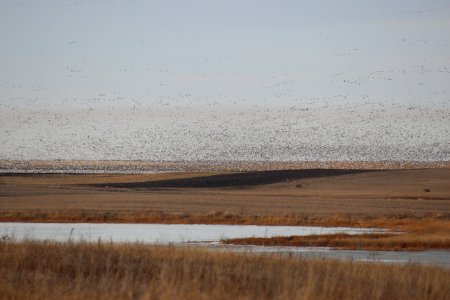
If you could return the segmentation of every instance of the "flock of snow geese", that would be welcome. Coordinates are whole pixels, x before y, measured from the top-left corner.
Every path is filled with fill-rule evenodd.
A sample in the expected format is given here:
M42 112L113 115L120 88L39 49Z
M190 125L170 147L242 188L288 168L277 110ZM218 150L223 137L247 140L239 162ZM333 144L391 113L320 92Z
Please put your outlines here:
M0 103L0 159L57 159L187 161L299 161L305 160L322 161L350 160L445 161L450 158L450 105L446 102L430 105L426 105L391 102L371 102L368 98L357 103L349 101L335 101L332 97L294 103L273 105L261 104L231 104L188 101L158 101L150 103L137 100L123 101L121 97L103 93L82 103L77 99L63 101L50 107L40 105L39 99L26 99L22 102Z
M427 61L413 62L409 66L375 69L366 73L349 69L320 77L307 73L274 75L260 86L252 99L246 99L247 95L237 97L233 94L204 93L175 86L167 79L172 71L170 67L142 66L139 70L134 66L122 66L107 76L149 75L162 79L150 85L155 89L131 95L117 86L115 90L101 90L87 95L56 93L56 87L0 82L0 160L58 159L101 160L196 161L342 161L350 160L369 161L450 161L450 96L448 86L450 82L450 54L448 40L442 40L439 49L443 50L439 59L445 63L437 65ZM91 72L88 65L60 65L61 74L71 80L102 80L94 77L100 72ZM334 53L335 60L362 53L358 47ZM407 47L421 47L429 42L425 39L413 40L405 38L400 41ZM209 60L212 66L230 63L231 57L221 57ZM78 42L68 39L67 46L74 46ZM307 86L312 81L315 86Z

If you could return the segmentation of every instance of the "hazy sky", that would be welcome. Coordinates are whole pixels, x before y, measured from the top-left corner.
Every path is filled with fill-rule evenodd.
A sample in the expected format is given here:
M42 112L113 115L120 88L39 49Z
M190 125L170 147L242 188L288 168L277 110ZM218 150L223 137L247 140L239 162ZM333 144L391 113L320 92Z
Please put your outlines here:
M156 96L175 96L180 93L210 96L213 101L235 101L243 98L254 102L275 101L276 91L272 86L291 79L280 90L287 92L277 100L287 101L324 95L347 94L356 100L365 94L377 100L393 96L399 101L419 101L431 100L432 91L447 90L450 68L450 1L442 1L190 1L16 1L2 0L0 8L1 68L0 83L6 87L1 90L1 97L36 96L56 102L66 97L82 99L102 93L120 92L124 97L147 101ZM393 83L378 77L362 82L371 72L385 71L382 77L392 77ZM436 72L420 77L421 67L434 70L442 69L446 75ZM8 85L22 85L17 91L7 91Z
M42 158L139 159L219 159L216 152L226 146L230 133L240 150L225 155L227 159L316 159L328 153L328 159L384 158L389 159L449 159L450 97L450 0L362 1L128 1L0 0L0 120L0 158ZM367 147L380 147L379 127L381 123L391 126L383 137L383 146L391 149L352 156L353 150L333 156L329 153L354 142L363 143ZM325 129L297 135L287 123L299 126L300 114L276 111L293 107L310 110L310 121L303 124ZM373 115L351 132L346 130L353 117L355 108ZM255 130L275 136L262 144L246 134ZM337 139L336 132L327 129L330 114L337 118L335 125L347 140ZM253 115L229 124L230 116L218 114L226 110L233 114L245 113ZM427 154L405 156L402 145L415 153L420 150ZM179 146L193 141L192 149L184 153ZM167 106L162 114L151 117L149 111L159 111L163 105ZM411 116L411 108L418 108L427 113ZM315 147L308 150L295 150L307 142ZM287 150L277 150L280 143L290 144ZM403 123L396 125L395 108ZM136 154L136 143L145 148ZM167 124L162 127L160 118L163 114ZM228 133L217 133L217 125ZM272 131L274 123L282 133ZM125 135L129 146L121 145ZM336 113L325 112L329 105ZM211 112L211 104L220 107ZM266 154L266 147L276 147ZM179 125L180 118L187 121Z

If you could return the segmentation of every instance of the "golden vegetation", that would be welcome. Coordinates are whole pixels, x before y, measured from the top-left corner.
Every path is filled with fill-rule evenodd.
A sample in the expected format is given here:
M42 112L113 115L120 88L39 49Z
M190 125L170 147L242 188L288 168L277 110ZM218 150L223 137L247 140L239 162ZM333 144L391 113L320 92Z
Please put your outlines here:
M439 249L450 249L450 220L447 218L430 217L426 218L401 218L386 217L382 218L375 218L363 219L353 218L353 222L336 222L342 226L359 227L390 228L394 233L382 234L375 233L371 234L352 235L346 234L337 234L283 237L261 238L246 238L225 240L224 243L235 244L260 245L271 246L296 246L319 247L329 247L354 250L356 249L373 250L416 250ZM334 220L341 220L337 218Z
M249 238L225 240L224 243L237 244L259 245L274 246L296 246L319 247L329 247L354 250L356 249L373 250L395 250L393 251L405 250L450 249L450 220L446 217L430 217L426 218L398 217L358 218L353 216L352 221L345 222L340 218L329 219L329 223L322 219L323 224L332 224L336 226L386 228L392 229L392 233L382 234L377 233L356 235L342 234L319 235L261 238Z
M412 265L391 265L335 261L318 259L308 260L292 257L215 252L199 249L164 246L148 246L137 244L102 244L39 242L25 242L17 243L2 241L0 248L0 298L5 299L147 299L410 299L450 299L450 271L439 267Z
M407 250L450 249L450 234L440 234L434 234L431 236L423 235L401 234L402 235L394 234L367 234L357 235L341 234L319 235L281 237L265 238L249 238L225 240L224 243L235 244L253 245L276 246L292 246L315 247L328 247L352 250L387 250L392 251Z
M443 228L450 229L450 214L439 214L417 215L410 214L388 215L379 215L375 216L354 214L319 215L307 214L261 215L243 215L220 211L211 211L207 213L166 213L162 211L143 211L139 212L133 211L101 211L80 210L62 211L29 210L25 211L6 211L0 212L0 222L41 222L78 223L82 222L99 223L137 223L160 224L197 224L268 225L311 226L341 226L371 228L386 228L398 230L416 230L420 231Z

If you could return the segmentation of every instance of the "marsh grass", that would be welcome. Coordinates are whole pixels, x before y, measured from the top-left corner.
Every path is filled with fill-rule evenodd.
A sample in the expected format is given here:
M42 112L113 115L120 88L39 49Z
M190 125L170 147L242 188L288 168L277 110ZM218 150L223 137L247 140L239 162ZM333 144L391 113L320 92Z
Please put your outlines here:
M149 246L138 244L105 244L38 242L24 242L2 241L0 248L0 298L5 299L221 299L439 299L450 299L450 271L439 267L412 265L391 265L335 261L322 259L308 260L292 257L216 252L199 249L164 246Z
M0 222L32 222L55 223L136 223L159 224L214 224L247 225L274 225L305 226L342 226L367 228L371 227L397 229L416 229L427 228L431 226L440 227L444 224L450 228L450 214L407 214L385 215L349 214L338 214L325 216L321 215L305 214L255 215L234 214L226 211L210 211L206 213L168 213L161 211L143 211L139 212L115 211L107 211L99 212L88 210L54 211L39 210L11 211L3 210L0 214Z
M330 247L340 249L355 250L400 251L404 250L413 251L433 249L450 249L450 233L443 233L441 232L428 235L411 233L401 234L363 234L359 235L343 234L312 235L304 236L275 237L267 238L245 238L224 240L223 243L246 245L281 246L316 247Z
M333 222L333 220L338 220L342 221L342 218L337 217L329 219L329 223L323 222L326 224L340 224L341 226L383 228L388 228L392 230L391 232L381 233L371 233L354 235L348 234L334 234L280 237L262 238L245 238L224 240L223 243L246 245L283 246L329 247L342 249L357 250L379 250L400 251L402 250L413 251L435 249L450 249L450 220L444 217L438 217L421 218L406 217L404 218L381 217L375 218L363 218L353 217L351 222L345 223Z

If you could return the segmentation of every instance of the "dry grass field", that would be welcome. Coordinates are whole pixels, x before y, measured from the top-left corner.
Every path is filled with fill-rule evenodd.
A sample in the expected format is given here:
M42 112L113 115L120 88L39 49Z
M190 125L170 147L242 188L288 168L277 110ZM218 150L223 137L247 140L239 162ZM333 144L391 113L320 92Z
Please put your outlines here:
M312 171L304 173L296 171L284 171L253 174L221 172L190 172L137 175L3 174L0 178L0 221L71 222L162 223L251 224L340 226L389 228L402 234L348 236L342 235L233 240L227 242L247 244L310 246L327 246L350 249L403 250L450 249L450 168L438 169L394 170L374 170L343 172ZM0 245L0 299L290 299L450 299L450 270L438 267L411 265L391 265L289 257L285 256L213 252L203 249L133 244L102 244L39 242L15 242L4 239Z
M137 244L116 245L112 244L84 244L39 242L28 242L16 243L2 241L0 248L0 299L7 299L384 299L450 299L450 270L441 268L412 265L391 265L349 262L341 262L330 260L308 260L291 257L213 252L199 249L187 248L146 246Z
M297 179L292 180L286 179L281 182L255 186L242 186L210 188L168 187L163 188L139 186L133 188L96 186L93 184L132 183L215 175L219 173L165 173L145 175L70 175L66 174L48 175L0 176L0 216L2 220L10 220L9 214L17 214L16 218L36 218L40 221L54 217L60 222L67 216L67 221L86 220L90 215L100 217L102 221L119 222L122 218L126 221L152 222L167 218L172 222L179 217L189 219L189 215L204 216L233 216L251 219L255 217L271 216L275 219L289 219L286 215L309 219L320 218L331 218L337 215L356 217L405 216L412 217L435 216L448 217L450 213L450 169L423 169L417 170L380 171L325 177ZM232 217L228 222L236 222ZM96 221L92 218L88 221Z
M63 174L5 175L0 177L0 221L69 222L161 223L244 224L342 226L388 228L406 233L380 237L376 235L312 237L307 239L299 237L288 238L235 240L234 243L252 243L269 245L327 246L351 249L415 250L430 249L450 249L450 169L419 169L415 170L355 171L319 170L285 171L246 173L200 172L163 173L143 175L77 175Z

